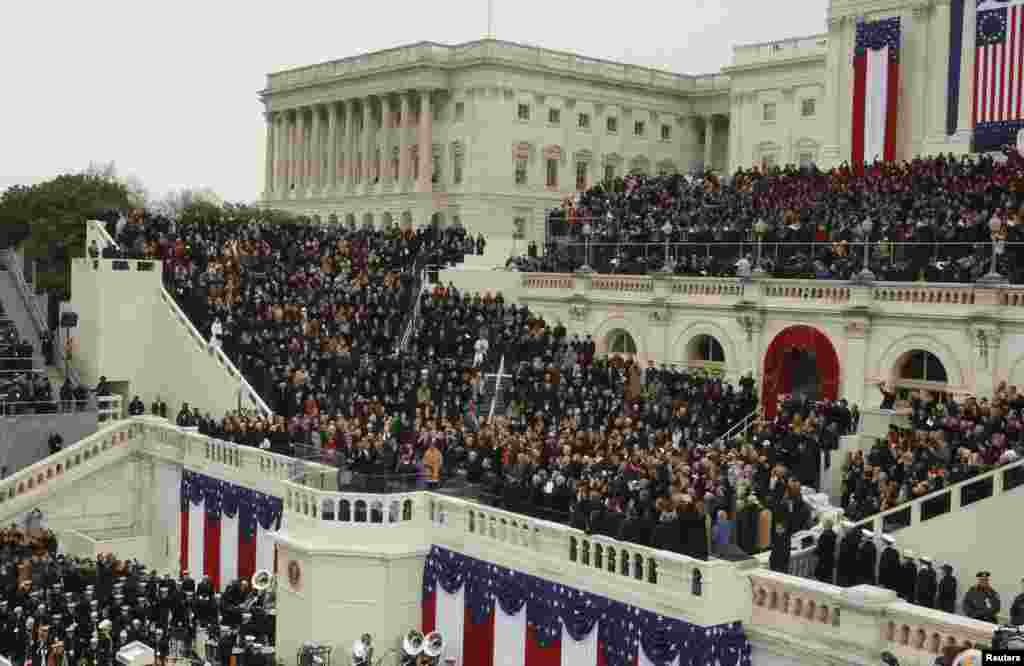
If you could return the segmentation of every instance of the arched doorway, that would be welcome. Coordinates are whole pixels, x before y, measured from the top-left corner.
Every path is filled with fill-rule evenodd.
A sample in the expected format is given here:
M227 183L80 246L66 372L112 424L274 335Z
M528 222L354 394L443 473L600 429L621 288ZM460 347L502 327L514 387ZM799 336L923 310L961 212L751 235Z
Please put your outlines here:
M637 348L633 337L626 331L622 329L616 329L607 333L606 340L606 351L609 356L626 356L632 358L637 352Z
M892 373L892 384L896 391L898 400L909 400L913 391L925 391L940 395L948 390L948 373L944 365L936 355L925 350L915 349L902 354L897 360Z
M826 335L811 326L797 325L785 329L775 336L766 351L763 372L763 393L762 398L765 416L770 419L776 415L779 395L799 394L817 400L837 400L840 383L840 368L839 359L834 347Z
M372 213L366 212L363 216L363 228L371 231L374 227L374 218Z
M384 212L382 216L382 225L384 229L390 229L394 224L394 219L392 213L388 212Z

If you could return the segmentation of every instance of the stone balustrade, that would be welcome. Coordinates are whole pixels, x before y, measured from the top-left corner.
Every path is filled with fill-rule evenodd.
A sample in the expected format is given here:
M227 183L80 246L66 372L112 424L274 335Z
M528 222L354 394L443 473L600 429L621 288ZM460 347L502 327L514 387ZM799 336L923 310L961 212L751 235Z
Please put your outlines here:
M1015 308L1024 307L1024 288L975 284L877 282L869 285L845 281L765 278L750 280L734 278L707 278L656 274L638 275L524 273L520 284L525 297L549 298L548 290L568 291L595 301L627 295L641 305L645 300L662 299L670 306L692 304L730 307L741 303L756 305L806 308L838 311L853 307L871 307L882 311L903 312L907 306L919 305L940 308L939 312L960 316L969 315L979 307L1011 306L999 312L1002 318L1024 318L1024 312Z
M866 655L878 655L883 649L892 652L905 664L931 664L947 645L972 647L990 644L995 625L907 603L898 599L895 592L869 586L845 588L759 569L750 575L753 600L751 621L748 625L755 639L759 634L792 636L806 645L859 645Z
M774 640L818 650L836 646L870 655L887 648L907 664L928 663L946 646L988 644L994 626L899 601L891 591L865 586L845 589L802 577L768 571L757 558L741 563L698 559L620 541L435 492L416 491L387 494L335 492L335 469L314 461L302 461L186 431L158 418L145 416L122 420L0 482L0 508L8 519L37 505L45 493L59 491L61 482L71 483L130 456L147 456L179 463L186 468L283 497L288 538L310 538L332 548L353 546L350 539L338 540L338 530L368 529L376 546L423 553L431 545L440 545L494 563L605 594L661 612L704 624L743 620L753 641ZM813 549L807 549L800 561L798 574L809 575L813 566ZM988 475L1013 474L1012 465Z

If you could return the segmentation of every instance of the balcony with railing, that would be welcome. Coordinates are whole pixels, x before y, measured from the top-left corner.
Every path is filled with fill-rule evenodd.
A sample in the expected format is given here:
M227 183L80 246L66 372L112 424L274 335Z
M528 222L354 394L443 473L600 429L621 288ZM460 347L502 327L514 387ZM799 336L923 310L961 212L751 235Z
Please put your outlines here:
M733 58L731 66L736 67L763 64L798 58L815 57L824 58L828 53L828 36L825 34L789 39L763 43L738 45L733 48Z

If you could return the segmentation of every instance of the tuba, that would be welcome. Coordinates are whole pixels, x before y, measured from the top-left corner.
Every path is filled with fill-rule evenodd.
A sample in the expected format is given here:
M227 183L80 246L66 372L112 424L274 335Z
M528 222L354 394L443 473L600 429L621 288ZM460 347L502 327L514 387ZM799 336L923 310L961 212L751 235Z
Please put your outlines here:
M422 652L424 647L424 634L420 631L416 629L411 629L406 635L403 641L403 650L408 657L414 658Z
M440 632L435 631L428 634L424 639L422 654L430 659L433 663L437 663L444 651L445 643L443 636Z
M250 582L253 589L259 592L263 592L271 587L273 580L273 574L267 570L258 570L252 577Z

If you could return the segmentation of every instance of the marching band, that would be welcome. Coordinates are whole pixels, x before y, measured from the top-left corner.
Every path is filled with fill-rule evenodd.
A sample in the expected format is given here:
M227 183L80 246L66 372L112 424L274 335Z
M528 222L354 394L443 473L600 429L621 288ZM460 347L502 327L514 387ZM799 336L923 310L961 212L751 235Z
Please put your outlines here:
M157 666L165 666L170 662L195 658L224 666L272 666L275 639L274 576L263 570L250 580L239 580L228 585L222 594L216 592L208 576L194 581L186 571L177 579L148 570L137 562L122 562L108 556L88 561L36 550L31 556L4 544L0 558L0 652L16 666L115 666L116 652L136 640L154 649Z

